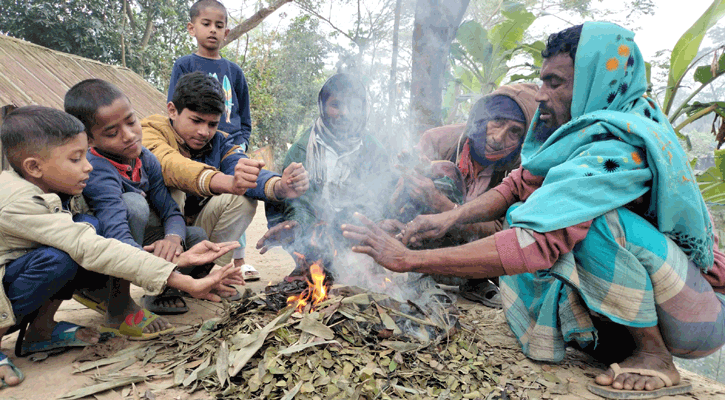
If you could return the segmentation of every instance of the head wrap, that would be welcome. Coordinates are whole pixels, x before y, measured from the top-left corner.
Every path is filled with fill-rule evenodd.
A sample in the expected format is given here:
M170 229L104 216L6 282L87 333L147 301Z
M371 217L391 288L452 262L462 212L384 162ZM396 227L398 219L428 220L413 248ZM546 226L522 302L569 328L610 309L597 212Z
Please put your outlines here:
M499 119L512 120L526 124L526 119L524 113L516 102L508 96L502 95L493 95L495 96L484 97L474 104L470 113L466 129L466 135L469 140L469 144L471 158L483 166L487 166L495 163L504 164L517 156L524 139L523 133L519 142L514 146L500 151L495 154L486 154L487 128L488 122Z
M511 212L512 225L532 229L538 232L548 232L591 220L607 212L628 204L646 194L651 195L645 216L663 233L669 236L705 273L713 264L713 233L709 214L686 156L667 118L654 101L646 95L645 64L632 32L611 23L587 22L583 26L574 66L573 96L571 107L572 119L545 138L533 135L541 113L537 110L522 149L522 166L534 175L545 177L543 185L532 194L523 205Z

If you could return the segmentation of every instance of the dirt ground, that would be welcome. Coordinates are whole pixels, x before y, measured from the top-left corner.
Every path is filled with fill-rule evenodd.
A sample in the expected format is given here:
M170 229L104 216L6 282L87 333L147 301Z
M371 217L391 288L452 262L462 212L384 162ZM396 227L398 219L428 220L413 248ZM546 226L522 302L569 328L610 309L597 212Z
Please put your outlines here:
M25 374L25 381L17 387L0 389L0 400L45 400L54 399L66 393L94 383L90 377L94 374L102 374L103 370L87 372L83 374L74 373L73 360L81 353L79 348L34 363L27 358L16 358L13 354L17 333L2 339L2 349ZM266 230L263 204L261 202L256 215L247 232L247 262L255 266L260 272L262 279L256 282L250 282L246 285L256 292L261 291L270 282L277 283L293 269L294 261L286 252L278 247L261 256L253 246ZM597 370L562 363L558 365L542 367L556 370L558 375L565 377L571 382L570 394L554 398L563 400L586 399L600 399L586 390L586 384ZM165 400L210 399L212 395L200 391L190 394L178 389L152 390L151 396L143 397L149 387L142 384L136 386L138 398L127 390L110 391L94 396L100 400L141 399L149 398ZM206 301L186 299L191 311L186 314L168 317L177 327L192 325L213 317L222 309L219 305ZM72 300L64 302L55 319L59 321L64 320L88 326L98 326L104 321L101 315ZM714 381L683 371L683 376L694 384L695 392L690 396L671 397L678 399L725 399L725 386ZM132 293L137 300L143 295L143 290L133 286ZM466 300L458 300L471 306ZM142 375L144 371L135 371ZM146 370L153 368L147 365Z

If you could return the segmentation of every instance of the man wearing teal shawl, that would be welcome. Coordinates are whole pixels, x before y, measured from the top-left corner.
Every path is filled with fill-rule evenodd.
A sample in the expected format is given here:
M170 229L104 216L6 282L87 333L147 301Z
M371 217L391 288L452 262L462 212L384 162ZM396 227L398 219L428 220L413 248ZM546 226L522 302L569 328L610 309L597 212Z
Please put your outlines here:
M725 265L715 246L710 217L684 153L669 122L654 101L646 95L645 64L631 32L611 23L590 22L549 36L540 77L543 83L535 99L539 104L522 149L522 165L498 186L468 204L444 213L417 217L407 225L401 243L385 234L363 216L358 216L365 226L343 225L344 236L359 243L352 250L370 255L386 268L399 272L416 272L478 278L501 276L501 291L507 320L527 356L542 361L562 361L566 345L576 346L613 365L588 386L593 392L612 399L645 394L650 398L687 392L692 386L681 381L671 356L695 358L710 354L725 344L725 297L713 289L713 271L717 276ZM505 215L510 227L490 237L455 248L415 251L405 247L441 236L455 225L494 220Z

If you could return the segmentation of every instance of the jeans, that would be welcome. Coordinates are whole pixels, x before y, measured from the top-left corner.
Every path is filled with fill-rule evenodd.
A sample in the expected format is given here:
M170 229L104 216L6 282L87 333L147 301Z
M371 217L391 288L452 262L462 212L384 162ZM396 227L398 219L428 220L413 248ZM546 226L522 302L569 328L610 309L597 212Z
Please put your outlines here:
M148 245L164 238L165 234L163 223L160 219L157 213L150 209L149 204L143 196L137 193L131 192L122 193L122 198L127 208L127 218L132 237L140 245ZM193 226L187 226L186 231L185 250L207 239L207 235L202 228Z

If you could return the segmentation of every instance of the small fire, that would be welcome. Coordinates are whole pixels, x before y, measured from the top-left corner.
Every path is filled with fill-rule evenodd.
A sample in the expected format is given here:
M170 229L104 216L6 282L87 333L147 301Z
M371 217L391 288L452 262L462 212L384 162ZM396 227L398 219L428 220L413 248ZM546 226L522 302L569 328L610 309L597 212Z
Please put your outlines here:
M325 275L321 263L321 259L309 266L309 271L312 282L307 278L308 287L303 292L298 295L289 296L287 300L287 304L295 304L295 310L302 312L308 303L312 303L312 308L327 298L327 293L328 289L325 283Z

